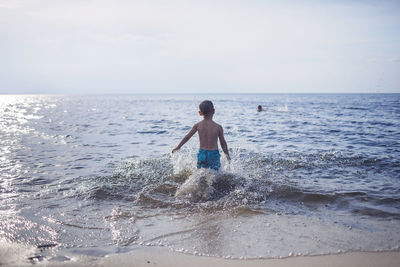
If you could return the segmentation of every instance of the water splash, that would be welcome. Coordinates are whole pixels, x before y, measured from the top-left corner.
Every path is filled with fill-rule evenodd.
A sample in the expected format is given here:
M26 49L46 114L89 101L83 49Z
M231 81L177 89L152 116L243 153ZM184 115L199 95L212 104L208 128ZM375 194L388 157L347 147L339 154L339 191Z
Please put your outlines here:
M281 106L277 108L277 111L280 112L288 112L289 111L288 108L287 104L283 105L285 106Z

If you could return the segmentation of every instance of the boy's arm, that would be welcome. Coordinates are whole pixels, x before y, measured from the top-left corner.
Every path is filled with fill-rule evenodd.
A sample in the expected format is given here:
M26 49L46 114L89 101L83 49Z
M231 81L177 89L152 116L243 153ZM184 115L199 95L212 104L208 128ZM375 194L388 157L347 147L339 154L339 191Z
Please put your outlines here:
M173 149L172 152L173 153L180 149L197 131L197 124L195 124L189 132L181 141L178 145L178 146Z
M221 147L226 156L229 161L231 160L228 149L226 141L224 137L223 130L222 126L220 126L219 138Z

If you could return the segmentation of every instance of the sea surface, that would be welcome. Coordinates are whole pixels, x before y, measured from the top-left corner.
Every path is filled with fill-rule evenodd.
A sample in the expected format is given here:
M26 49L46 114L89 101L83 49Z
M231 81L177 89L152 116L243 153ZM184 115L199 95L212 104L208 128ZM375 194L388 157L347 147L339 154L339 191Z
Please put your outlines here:
M0 95L0 243L12 245L18 244L35 248L28 259L33 263L39 261L69 261L74 255L102 256L134 250L143 246L165 247L184 253L231 258L270 258L303 255L316 255L360 251L399 250L400 239L400 94L217 94L213 95L104 95L98 96ZM213 100L216 109L214 120L223 126L232 161L228 162L221 151L222 166L219 172L196 168L197 134L177 153L169 153L200 118L197 105L204 99ZM265 110L257 113L257 105L262 105Z

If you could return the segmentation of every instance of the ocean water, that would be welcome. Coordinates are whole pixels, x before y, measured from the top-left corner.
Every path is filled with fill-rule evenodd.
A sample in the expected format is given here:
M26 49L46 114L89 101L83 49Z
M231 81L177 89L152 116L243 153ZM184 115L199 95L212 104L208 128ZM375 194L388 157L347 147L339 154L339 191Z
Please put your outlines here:
M142 246L158 246L185 253L231 258L265 258L338 253L352 251L399 250L400 235L400 94L321 94L217 95L116 95L90 96L0 95L0 241L4 244L19 244L35 248L28 258L32 261L67 261L75 254L99 256L133 250ZM197 112L199 102L205 99L213 100L216 111L214 120L223 126L232 159L230 163L222 155L222 169L218 172L196 168L197 134L177 153L171 155L170 151L200 118ZM261 113L255 110L260 103L266 110Z

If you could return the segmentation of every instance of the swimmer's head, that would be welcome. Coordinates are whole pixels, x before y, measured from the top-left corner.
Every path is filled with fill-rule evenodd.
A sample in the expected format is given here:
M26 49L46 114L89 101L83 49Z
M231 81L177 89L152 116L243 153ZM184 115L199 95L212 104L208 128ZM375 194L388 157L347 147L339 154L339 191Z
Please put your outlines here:
M263 110L261 105L258 105L257 109L259 112Z
M199 108L201 114L199 115L207 116L213 114L215 110L212 102L208 100L205 100L200 103Z

